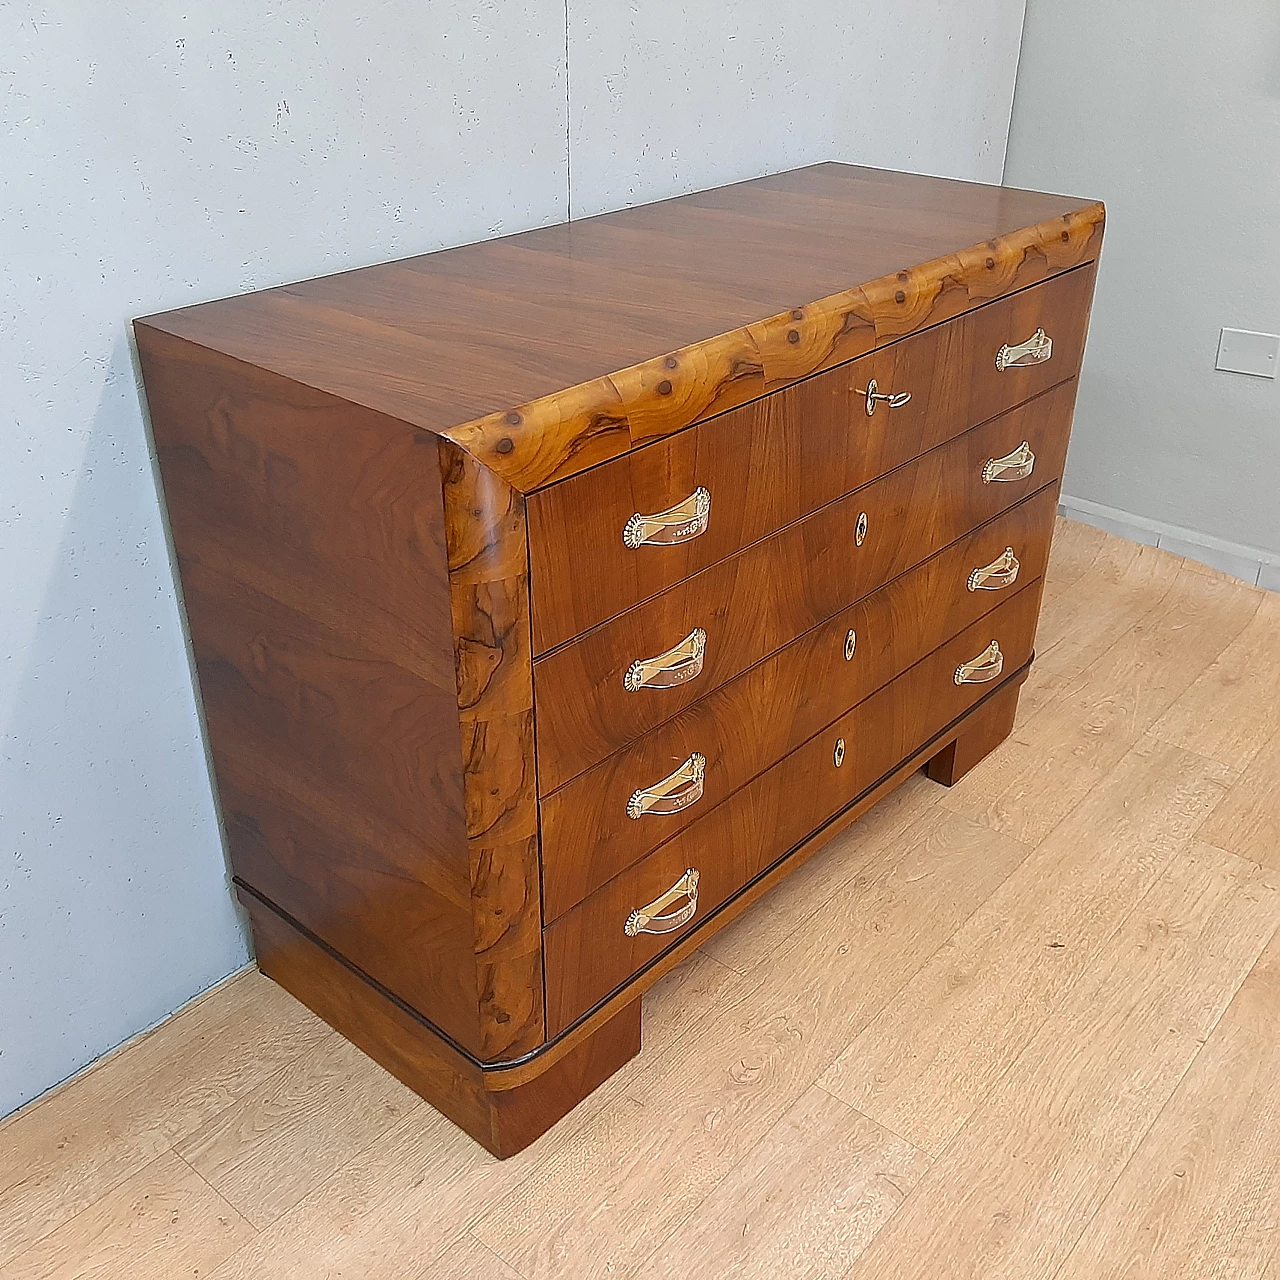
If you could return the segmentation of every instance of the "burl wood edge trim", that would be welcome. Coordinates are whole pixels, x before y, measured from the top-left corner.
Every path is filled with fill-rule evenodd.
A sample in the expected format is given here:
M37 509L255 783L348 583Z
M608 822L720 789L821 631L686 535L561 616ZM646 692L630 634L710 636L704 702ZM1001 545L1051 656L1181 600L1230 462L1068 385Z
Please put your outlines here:
M443 435L517 491L526 494L822 370L848 361L878 347L1097 258L1105 225L1105 206L1096 204L824 298L625 369L444 431Z
M472 897L482 1059L519 1057L545 1040L541 934L540 878L533 722L532 644L529 598L529 576L524 497L444 438L439 441L463 766L463 783Z

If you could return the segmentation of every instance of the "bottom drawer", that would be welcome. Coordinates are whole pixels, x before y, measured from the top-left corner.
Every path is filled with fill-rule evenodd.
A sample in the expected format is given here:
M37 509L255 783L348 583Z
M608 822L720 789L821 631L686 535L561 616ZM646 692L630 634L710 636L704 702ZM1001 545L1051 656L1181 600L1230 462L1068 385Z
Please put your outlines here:
M747 884L875 784L982 698L1001 679L1030 661L1043 583L1035 581L870 697L639 862L624 871L543 930L548 1034L556 1035L622 985ZM984 654L994 640L1003 660L965 674L972 678L957 684L958 668ZM696 893L678 892L689 883L686 871L697 872ZM652 906L651 920L632 916Z

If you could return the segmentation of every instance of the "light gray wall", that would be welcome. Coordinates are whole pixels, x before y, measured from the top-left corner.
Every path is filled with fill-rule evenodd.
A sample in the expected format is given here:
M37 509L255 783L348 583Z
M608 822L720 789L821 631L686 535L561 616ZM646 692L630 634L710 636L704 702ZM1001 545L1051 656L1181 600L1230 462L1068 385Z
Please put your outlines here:
M1280 382L1214 371L1219 331L1224 326L1280 333L1280 6L1273 0L1151 0L1119 4L1112 0L1029 0L1005 175L1008 183L1099 197L1108 204L1107 233L1063 499L1095 506L1096 513L1137 516L1139 526L1186 553L1235 543L1235 558L1260 563L1268 586L1266 560L1280 553Z
M833 157L994 180L1001 170L1023 0L982 0L968 7L819 0L801 7L749 0L738 6L533 0L229 3L213 7L143 0L133 5L0 5L0 228L0 425L0 734L0 1115L33 1096L245 962L249 946L229 890L126 325L136 314L564 219L572 180L574 215Z
M0 343L4 455L0 471L0 729L0 1114L21 1103L247 961L248 944L229 890L143 421L127 322L134 315L564 218L564 0L373 4L236 1L215 6L144 0L136 4L0 5L3 164Z
M610 5L571 0L569 25L572 215L576 217L829 159L993 182L1000 182L1023 15L1023 0L967 0L963 7L924 0L789 3L773 0L738 0L733 5L657 0Z

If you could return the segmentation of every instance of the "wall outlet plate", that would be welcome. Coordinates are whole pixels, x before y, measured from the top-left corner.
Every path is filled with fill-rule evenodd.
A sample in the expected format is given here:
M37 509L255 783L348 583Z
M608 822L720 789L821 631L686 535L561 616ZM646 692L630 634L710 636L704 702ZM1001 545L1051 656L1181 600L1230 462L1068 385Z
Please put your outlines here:
M1276 378L1280 364L1280 335L1226 328L1222 328L1216 364L1218 370L1271 378Z

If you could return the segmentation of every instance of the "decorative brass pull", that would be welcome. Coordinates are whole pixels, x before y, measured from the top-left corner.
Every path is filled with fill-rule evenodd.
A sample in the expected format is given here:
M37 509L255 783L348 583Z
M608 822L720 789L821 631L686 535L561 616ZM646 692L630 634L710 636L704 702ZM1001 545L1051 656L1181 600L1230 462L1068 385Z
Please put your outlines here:
M912 396L910 392L890 393L880 393L876 379L872 379L869 383L865 393L859 391L857 394L865 394L866 400L866 413L868 417L874 416L878 403L885 403L890 410L903 407L911 400Z
M1007 547L1005 551L995 560L986 566L974 569L968 577L967 588L971 593L980 590L999 590L1009 586L1016 582L1020 569L1020 562L1016 556L1012 547Z
M673 687L695 679L703 671L707 633L701 628L695 628L687 637L668 651L650 658L635 660L624 675L624 686L628 692L636 692L643 688L656 689Z
M997 641L993 640L983 652L971 661L958 665L953 679L958 686L968 683L985 683L996 679L1003 670L1004 658Z
M675 885L650 903L631 912L624 925L624 933L631 938L641 933L660 934L672 932L686 924L696 914L700 873L696 868L689 868ZM688 898L687 903L678 910L667 915L661 913L684 897Z
M1019 447L1004 457L989 459L985 464L982 471L982 480L984 484L995 482L1010 482L1025 479L1033 473L1035 462L1035 455L1028 442L1024 441Z
M643 545L670 545L688 541L702 534L708 526L711 497L708 488L700 486L687 499L666 511L651 515L635 513L628 519L623 532L623 541L628 548L635 549Z
M1052 358L1053 341L1045 332L1043 328L1037 328L1034 334L1025 342L1013 345L1007 344L1002 345L995 360L997 370L1002 371L1015 368L1023 368L1047 362Z
M703 796L706 760L700 752L694 752L678 769L651 787L636 790L628 801L627 812L629 818L638 819L645 815L668 815L677 813L696 803Z

